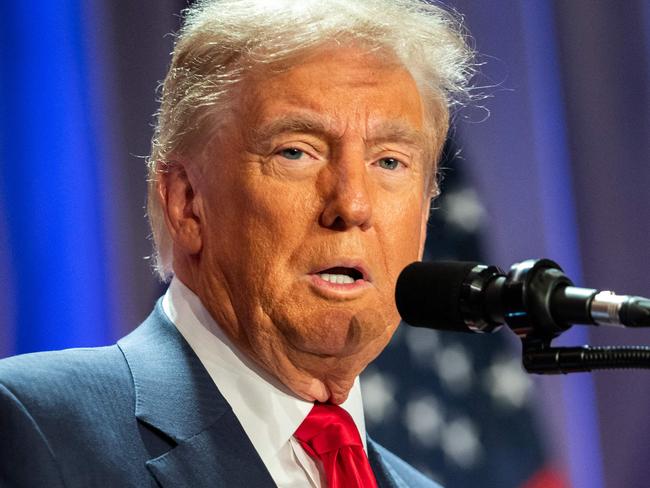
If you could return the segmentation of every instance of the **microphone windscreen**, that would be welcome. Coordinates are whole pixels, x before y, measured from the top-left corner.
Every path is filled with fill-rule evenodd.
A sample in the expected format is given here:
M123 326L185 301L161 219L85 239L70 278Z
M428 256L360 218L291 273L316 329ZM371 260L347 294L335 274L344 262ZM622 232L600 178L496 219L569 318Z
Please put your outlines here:
M460 295L463 284L472 269L480 263L473 262L443 261L434 262L414 262L403 270L398 278L396 286L396 304L402 319L410 325L445 330L472 332L465 324L460 308Z

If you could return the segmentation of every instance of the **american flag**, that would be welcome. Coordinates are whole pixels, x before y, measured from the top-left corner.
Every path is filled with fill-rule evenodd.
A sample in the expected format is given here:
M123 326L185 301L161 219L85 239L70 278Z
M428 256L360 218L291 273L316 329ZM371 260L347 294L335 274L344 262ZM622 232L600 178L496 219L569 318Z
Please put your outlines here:
M533 378L522 370L520 349L513 335L506 331L481 336L468 334L428 330L401 324L389 346L361 377L368 431L371 436L436 481L449 488L493 487L498 488L564 488L568 486L561 473L550 467L541 436L541 426L535 410L535 391ZM448 259L481 261L480 242L485 212L463 172L463 162L452 140L446 144L443 161L445 175L442 196L437 200L430 220L425 260Z

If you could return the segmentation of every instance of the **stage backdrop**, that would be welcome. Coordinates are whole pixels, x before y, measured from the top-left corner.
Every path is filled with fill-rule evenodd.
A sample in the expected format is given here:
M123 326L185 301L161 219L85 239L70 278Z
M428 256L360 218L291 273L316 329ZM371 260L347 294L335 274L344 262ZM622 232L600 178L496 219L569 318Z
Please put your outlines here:
M148 232L144 216L145 176L143 157L148 153L157 82L163 78L173 40L167 33L177 29L183 0L136 2L127 0L46 0L31 2L8 2L0 19L0 329L0 356L54 348L108 344L131 329L144 318L163 289L150 270ZM650 296L650 5L647 0L491 1L450 0L465 16L485 65L477 81L491 97L456 116L456 141L463 150L467 191L448 207L458 221L479 226L486 260L504 266L531 257L547 256L560 262L578 284ZM650 399L650 381L644 372L601 373L530 380L549 449L542 456L564 469L575 487L645 487L650 430L644 417ZM650 344L648 331L578 330L562 336L565 344ZM493 469L521 462L511 458Z

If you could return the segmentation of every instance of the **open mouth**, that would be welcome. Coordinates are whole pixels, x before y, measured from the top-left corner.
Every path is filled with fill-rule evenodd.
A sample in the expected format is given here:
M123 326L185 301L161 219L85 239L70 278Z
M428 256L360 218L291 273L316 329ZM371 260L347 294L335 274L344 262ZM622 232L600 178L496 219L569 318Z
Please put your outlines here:
M332 283L339 284L352 284L359 280L363 280L364 276L362 272L356 268L340 267L332 267L316 273L322 280Z

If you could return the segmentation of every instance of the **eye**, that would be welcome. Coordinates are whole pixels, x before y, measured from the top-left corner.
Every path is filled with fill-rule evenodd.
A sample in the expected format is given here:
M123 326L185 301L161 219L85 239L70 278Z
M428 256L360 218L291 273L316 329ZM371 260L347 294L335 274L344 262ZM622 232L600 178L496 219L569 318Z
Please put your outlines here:
M399 169L398 168L401 163L400 161L394 158L388 157L384 158L381 158L378 162L379 166L384 169L391 170Z
M279 154L283 157L290 160L297 160L301 158L304 154L304 151L301 150L296 148L287 148L279 151L278 155Z

